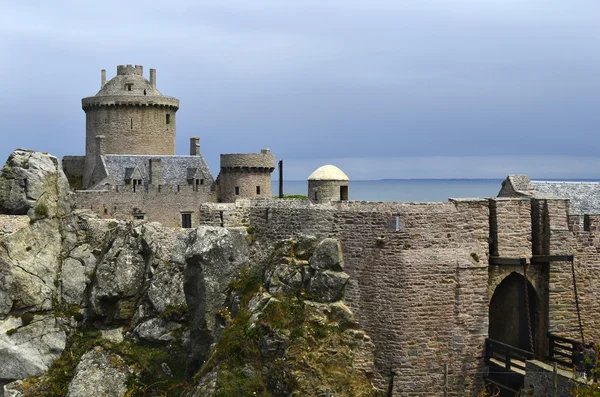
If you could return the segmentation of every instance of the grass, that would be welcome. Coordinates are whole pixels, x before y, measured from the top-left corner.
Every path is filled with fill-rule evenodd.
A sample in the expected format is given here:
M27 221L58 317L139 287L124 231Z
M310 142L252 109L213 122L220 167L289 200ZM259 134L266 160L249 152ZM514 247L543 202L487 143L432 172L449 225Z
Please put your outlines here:
M191 385L185 380L185 370L187 353L179 343L175 343L168 347L140 344L128 341L118 344L102 339L100 331L92 329L86 329L74 334L70 339L68 345L61 355L53 364L48 371L46 377L26 379L21 387L25 395L52 397L57 397L66 395L68 391L68 386L74 376L76 367L83 355L95 346L99 346L121 357L139 376L129 376L127 396L132 397L151 396L179 396L184 391L191 389ZM167 363L172 372L172 376L168 376L162 372L161 363ZM114 364L122 365L121 361L115 356Z
M49 210L47 206L43 203L38 203L35 208L34 211L35 215L36 215L39 217L47 217L49 213Z

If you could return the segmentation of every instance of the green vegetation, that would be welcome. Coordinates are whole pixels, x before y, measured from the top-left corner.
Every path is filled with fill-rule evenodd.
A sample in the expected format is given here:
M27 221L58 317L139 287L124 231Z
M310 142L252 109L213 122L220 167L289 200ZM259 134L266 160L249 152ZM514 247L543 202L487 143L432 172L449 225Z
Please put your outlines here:
M305 291L298 290L288 294L277 294L267 302L257 322L249 311L248 304L253 297L262 293L262 270L255 267L247 267L240 276L229 284L229 291L241 297L240 310L232 320L228 311L221 315L227 325L206 363L195 376L195 382L210 372L217 372L215 397L252 396L270 396L275 384L280 392L284 390L302 395L318 395L323 385L330 386L335 395L356 396L376 396L369 379L363 372L353 369L353 360L361 339L355 335L361 334L346 312L342 313L343 309L331 309L327 304L307 305ZM293 244L283 243L277 247L271 258L272 263L289 254L293 255ZM265 350L265 346L272 346L271 350Z
M131 375L126 396L132 397L151 396L179 396L183 391L191 389L191 385L185 380L186 353L179 340L166 347L140 344L128 340L118 345L102 338L99 330L85 329L73 335L70 339L68 345L61 355L53 364L47 372L47 376L30 378L25 381L21 387L25 395L52 397L65 396L68 391L68 386L74 375L75 369L82 356L93 347L98 346L122 357L126 364L130 366L139 376ZM173 376L166 376L161 367L161 363L166 363L171 370ZM119 365L121 361L114 356L114 362Z
M479 263L480 259L477 253L473 252L470 255L475 262Z
M304 195L290 195L284 194L283 199L307 199L308 197ZM277 196L273 196L273 198L279 198L278 194Z
M13 329L10 329L6 331L6 335L10 336L18 332L19 331L15 328L11 328Z
M48 207L43 203L38 203L35 208L34 211L35 215L39 216L40 217L47 217L49 213Z
M29 324L33 321L34 317L34 316L32 313L28 312L26 313L24 313L21 315L22 325L25 326Z

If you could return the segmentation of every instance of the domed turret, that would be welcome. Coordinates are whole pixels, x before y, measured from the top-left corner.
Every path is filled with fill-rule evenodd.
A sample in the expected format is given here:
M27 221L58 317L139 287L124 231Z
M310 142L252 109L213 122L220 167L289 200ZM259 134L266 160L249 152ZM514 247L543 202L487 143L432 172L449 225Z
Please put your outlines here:
M316 203L334 201L347 201L348 199L349 178L344 172L337 167L332 165L325 165L314 171L308 178L308 198Z
M86 114L86 157L83 180L84 187L88 187L95 166L97 154L96 136L103 135L103 154L164 155L175 155L176 115L180 103L176 98L163 96L156 88L156 71L150 68L150 80L144 78L142 65L118 65L117 75L106 83L106 72L102 70L100 91L94 96L82 99L82 107Z

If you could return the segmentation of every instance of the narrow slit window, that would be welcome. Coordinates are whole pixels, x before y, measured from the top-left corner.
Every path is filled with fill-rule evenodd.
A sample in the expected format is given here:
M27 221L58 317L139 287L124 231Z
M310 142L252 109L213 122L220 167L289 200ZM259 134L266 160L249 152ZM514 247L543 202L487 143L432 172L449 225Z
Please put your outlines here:
M166 116L165 120L167 125L171 124L170 123L170 114L166 114Z
M316 190L314 193L314 200L317 201L318 199L318 194Z
M240 194L240 190L238 186L236 186L235 189L235 195L239 195Z
M133 120L134 119L130 118L130 129L133 129Z
M260 186L256 186L256 194L259 195L260 195L261 191Z
M400 231L400 218L401 217L397 216L395 218L395 227L396 231Z

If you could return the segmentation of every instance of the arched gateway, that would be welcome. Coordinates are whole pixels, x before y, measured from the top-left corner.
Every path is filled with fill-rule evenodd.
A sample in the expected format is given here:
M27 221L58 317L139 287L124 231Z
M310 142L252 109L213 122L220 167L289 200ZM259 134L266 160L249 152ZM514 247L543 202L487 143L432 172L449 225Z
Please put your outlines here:
M527 351L535 352L537 328L539 324L539 314L537 294L532 284L519 273L513 272L508 276L496 287L489 306L489 338L508 345ZM527 300L529 309L527 311Z

